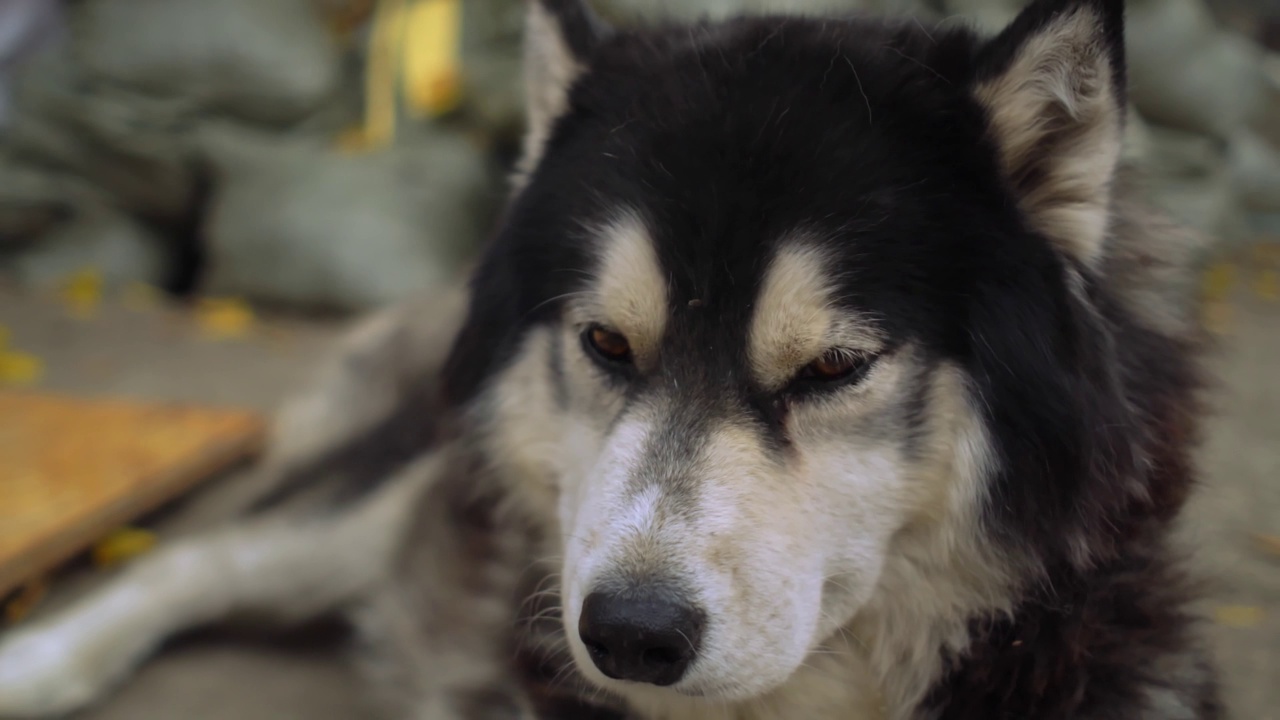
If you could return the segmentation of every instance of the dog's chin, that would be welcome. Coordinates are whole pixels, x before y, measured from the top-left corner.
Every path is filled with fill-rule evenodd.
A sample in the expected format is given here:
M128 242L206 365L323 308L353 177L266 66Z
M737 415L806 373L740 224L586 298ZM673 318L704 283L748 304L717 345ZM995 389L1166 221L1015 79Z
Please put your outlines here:
M643 708L657 715L676 714L704 704L722 707L727 703L749 702L784 685L790 676L779 677L771 681L758 676L741 678L703 677L696 673L670 686L662 686L611 679L597 669L580 643L572 642L573 661L580 674L597 687L624 700L635 707Z
M666 687L610 680L596 673L592 678L602 689L622 699L630 706L648 715L657 717L672 716L695 717L705 715L711 708L722 709L727 705L749 703L781 685L784 681L770 685L760 685L756 679L743 684L735 680L716 680L702 681L694 679Z

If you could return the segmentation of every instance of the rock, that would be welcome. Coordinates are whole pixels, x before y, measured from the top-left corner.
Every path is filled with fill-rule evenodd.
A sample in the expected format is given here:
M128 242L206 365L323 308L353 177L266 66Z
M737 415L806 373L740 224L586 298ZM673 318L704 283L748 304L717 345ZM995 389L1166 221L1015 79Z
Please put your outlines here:
M78 57L89 74L162 97L187 99L202 110L220 112L259 123L293 123L319 107L335 89L341 73L339 47L311 0L84 0L76 5L72 19Z
M270 302L348 310L363 310L387 304L418 290L446 281L475 247L488 224L494 198L494 182L480 153L459 135L428 127L403 137L389 150L371 154L345 155L316 139L277 139L223 126L212 126L201 135L210 163L216 170L216 192L207 232L209 271L200 289L206 293L239 295Z

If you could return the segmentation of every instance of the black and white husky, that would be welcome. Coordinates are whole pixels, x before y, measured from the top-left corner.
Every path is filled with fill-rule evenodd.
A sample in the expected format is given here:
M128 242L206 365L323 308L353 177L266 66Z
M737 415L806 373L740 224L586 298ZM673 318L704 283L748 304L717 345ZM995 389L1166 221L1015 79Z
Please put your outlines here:
M76 606L10 634L0 646L0 716L45 716L94 702L164 638L181 629L249 611L291 621L342 611L359 631L369 668L399 718L632 718L642 720L964 719L1197 720L1222 717L1210 661L1197 637L1169 535L1192 482L1188 452L1197 421L1194 306L1183 288L1191 239L1136 206L1119 162L1126 113L1121 0L1038 0L990 40L953 24L769 17L634 30L609 28L575 0L531 2L527 42L528 138L511 201L464 298L409 302L357 329L316 389L282 414L275 448L260 470L261 496L239 525L161 549Z

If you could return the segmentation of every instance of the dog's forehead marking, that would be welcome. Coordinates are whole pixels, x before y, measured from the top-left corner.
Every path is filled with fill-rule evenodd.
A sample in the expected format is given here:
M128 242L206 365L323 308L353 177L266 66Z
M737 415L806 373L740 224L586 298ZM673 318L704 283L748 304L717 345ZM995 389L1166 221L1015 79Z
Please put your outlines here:
M750 367L758 383L769 388L781 386L801 367L817 358L827 349L837 347L875 352L881 344L881 338L872 325L854 313L836 308L837 280L830 271L832 260L829 253L816 244L797 238L783 244L773 258L764 275L752 313L747 344Z
M655 355L666 326L668 311L668 285L657 254L652 234L641 216L633 211L625 210L615 213L607 222L590 229L597 247L598 264L588 291L584 297L585 307L579 302L577 313L583 322L603 322L626 336L638 363L647 364Z

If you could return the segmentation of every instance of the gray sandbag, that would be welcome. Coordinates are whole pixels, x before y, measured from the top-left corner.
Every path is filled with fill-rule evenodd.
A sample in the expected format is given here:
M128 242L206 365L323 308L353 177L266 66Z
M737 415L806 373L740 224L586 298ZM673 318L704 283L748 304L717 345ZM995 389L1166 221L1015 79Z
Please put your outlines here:
M26 56L59 35L62 29L62 0L6 0L0 3L0 128L4 127L9 113L10 74L14 65Z
M1247 215L1238 197L1227 155L1226 143L1206 136L1152 125L1148 130L1148 151L1142 163L1150 200L1176 220L1204 233L1217 241L1233 244L1247 239L1249 232Z
M989 33L997 33L1009 24L1027 2L1020 0L944 0L943 5L948 16L958 16L983 31Z
M1131 99L1148 119L1168 126L1229 139L1260 112L1268 83L1263 69L1263 50L1241 36L1220 29L1207 6L1200 0L1132 0L1127 7L1127 49Z
M774 12L829 15L857 11L872 11L896 14L925 14L930 11L924 0L600 0L594 4L603 14L612 18L672 19L693 20L704 18L722 18L737 14L756 14Z
M6 154L0 152L0 252L10 251L31 246L44 236L75 217L78 208L94 204L105 204L105 198L79 179L44 169L25 166Z
M1243 204L1251 210L1280 212L1280 153L1269 142L1249 131L1241 131L1231 143L1228 152L1228 161L1231 167L1235 188Z
M1250 129L1276 148L1280 148L1280 53L1269 52L1264 60L1263 67L1268 83L1262 111L1258 115Z
M191 206L194 182L191 155L186 135L191 125L192 110L181 101L152 97L92 81L83 74L72 59L70 46L64 42L43 49L18 68L14 76L14 109L4 136L9 152L20 162L80 177L109 194L124 209L158 221L182 216Z
M390 303L413 292L447 281L477 244L489 220L495 195L494 184L482 154L460 135L425 126L400 139L394 147L372 154L345 155L318 139L277 139L222 125L208 127L201 135L211 166L215 168L215 195L206 232L209 271L200 288L205 293L238 295L274 303L345 310L364 310Z
M88 269L98 272L106 288L116 288L135 281L159 286L164 282L166 270L166 256L160 241L130 217L107 205L97 204L77 208L75 217L43 235L40 242L12 256L0 255L0 273L8 274L21 284L39 288L53 288L75 273Z
M1124 130L1121 161L1128 166L1144 167L1150 156L1153 142L1151 129L1145 120L1131 105L1127 111Z
M1235 195L1229 176L1225 174L1203 178L1163 179L1153 184L1149 197L1153 204L1163 210L1178 222L1203 233L1217 243L1232 246L1240 245L1252 237L1248 214L1244 211Z
M525 7L522 3L509 0L467 0L463 7L462 44L461 49L464 93L461 121L492 139L513 140L521 136L524 119L522 55Z
M290 123L303 117L321 105L335 89L340 77L340 49L311 0L82 0L71 17L79 60L90 74L163 97L191 99L200 108L262 123Z

